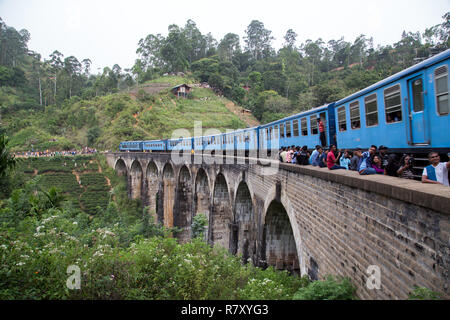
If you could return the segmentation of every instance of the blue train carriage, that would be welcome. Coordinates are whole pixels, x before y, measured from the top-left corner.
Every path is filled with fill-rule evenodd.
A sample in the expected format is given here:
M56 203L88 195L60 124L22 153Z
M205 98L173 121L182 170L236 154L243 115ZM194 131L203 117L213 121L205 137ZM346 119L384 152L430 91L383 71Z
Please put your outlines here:
M144 152L162 152L166 151L166 140L145 140L147 141L143 141L143 147L142 147Z
M222 134L220 133L218 134L210 135L201 137L203 138L203 142L202 147L203 147L203 151L207 151L206 153L221 152L222 152L222 138L221 140Z
M192 137L193 143L193 147L195 154L201 154L203 150L203 138L202 136Z
M143 141L123 141L125 142L120 142L119 147L119 151L124 152L141 152L142 150Z
M222 152L225 156L227 154L234 155L235 145L235 133L234 131L232 132L228 132L224 133L221 135L222 143Z
M167 139L167 150L168 152L175 151L179 151L183 150L183 138L179 138L175 139Z
M254 150L257 149L258 145L257 131L257 127L253 127L249 128L241 129L234 131L235 143L235 149L239 155L243 155L248 156L250 150Z
M307 145L309 149L314 149L316 145L321 145L318 122L319 117L325 126L326 138L326 145L336 144L336 134L335 123L334 102L282 119L261 126L259 130L260 148L274 149L278 149L282 147L289 147L293 145L301 147Z
M183 151L185 153L190 153L193 148L193 147L192 143L193 139L192 137L185 137L187 138L182 138L178 146L178 149Z
M450 125L449 108L449 74L450 48L444 52L400 72L343 99L335 103L337 134L337 138L340 148L352 149L358 147L367 148L371 145L387 145L394 152L425 153L431 150L446 153L450 151L450 140L449 129Z

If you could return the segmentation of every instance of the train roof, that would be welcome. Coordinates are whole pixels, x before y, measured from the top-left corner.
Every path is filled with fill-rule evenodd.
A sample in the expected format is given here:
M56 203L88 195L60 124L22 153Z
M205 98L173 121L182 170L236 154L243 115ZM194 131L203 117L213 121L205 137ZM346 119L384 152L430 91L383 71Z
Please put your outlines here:
M329 106L333 104L334 103L329 103L331 104L326 104L303 112L286 117L260 126L261 128L271 126L287 121L297 118L300 116L307 116L311 114L313 114L319 111L326 110L328 107Z
M423 61L404 70L397 73L374 84L359 91L336 102L334 106L337 106L355 99L379 88L385 86L402 78L410 74L431 66L444 60L450 58L450 49L447 50L430 58Z

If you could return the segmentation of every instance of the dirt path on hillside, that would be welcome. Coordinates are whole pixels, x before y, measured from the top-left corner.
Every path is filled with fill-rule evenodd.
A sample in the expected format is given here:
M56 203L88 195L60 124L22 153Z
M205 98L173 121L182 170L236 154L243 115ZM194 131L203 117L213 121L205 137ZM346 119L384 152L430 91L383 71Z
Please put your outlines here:
M260 125L260 123L252 114L247 112L241 107L237 106L232 102L231 101L226 103L225 104L226 108L237 116L238 116L240 120L244 122L248 127L252 127Z
M75 175L77 182L79 185L83 190L83 192L79 194L78 202L81 209L85 212L86 208L85 207L81 201L81 198L83 194L87 191L87 188L83 186L80 177L80 173L79 173L74 170L73 169L72 174Z
M107 176L103 175L107 182L107 184L110 189L111 192L112 189L112 185L110 180ZM101 166L99 162L97 162L98 168L98 172L102 174L103 174L103 171ZM113 193L112 198L112 200L117 204L115 195Z

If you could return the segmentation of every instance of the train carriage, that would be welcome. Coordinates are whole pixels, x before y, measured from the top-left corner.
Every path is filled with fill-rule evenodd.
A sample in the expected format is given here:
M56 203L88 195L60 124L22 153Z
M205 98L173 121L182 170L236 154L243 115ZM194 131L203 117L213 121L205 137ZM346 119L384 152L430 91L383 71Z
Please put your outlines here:
M204 151L208 151L208 153L211 153L212 151L217 152L222 152L222 142L221 135L223 134L217 134L213 135L205 136L203 138L202 150Z
M449 108L449 81L450 49L444 52L400 72L343 99L335 103L336 119L336 131L339 148L366 148L372 145L388 145L392 151L397 152L424 153L432 150L444 153L450 151L450 143L449 129L450 125Z
M167 140L148 140L146 141L142 141L142 148L144 152L155 151L164 151L166 150L166 146Z
M138 152L142 151L142 149L143 141L124 141L119 144L119 150L122 152Z
M335 138L334 111L334 103L331 103L279 120L260 126L259 131L260 142L259 147L263 149L279 149L280 147L299 146L307 145L310 149L316 146L321 144L318 124L317 119L321 118L325 126L327 145L336 144Z

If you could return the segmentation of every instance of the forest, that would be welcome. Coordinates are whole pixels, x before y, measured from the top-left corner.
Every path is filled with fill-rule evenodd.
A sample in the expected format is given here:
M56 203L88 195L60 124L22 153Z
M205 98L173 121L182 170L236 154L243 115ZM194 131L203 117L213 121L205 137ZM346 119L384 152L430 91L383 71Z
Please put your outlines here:
M72 98L88 99L126 90L133 86L169 74L182 73L193 77L196 81L207 82L214 90L253 112L257 119L264 123L344 97L401 70L449 48L450 40L450 12L443 15L443 22L422 31L404 31L399 37L399 41L391 45L374 47L373 38L368 35L360 35L352 43L342 38L325 42L321 38L298 44L296 31L290 29L285 32L283 48L276 50L272 45L274 38L271 31L266 29L263 22L254 20L247 26L243 42L237 34L228 33L218 42L211 33L202 34L194 21L188 19L184 26L169 25L167 35L150 34L139 40L136 51L137 57L133 66L122 69L118 64L104 68L101 73L95 75L90 71L91 60L85 57L81 60L73 56L67 56L56 50L48 57L42 57L39 53L29 50L27 44L32 35L26 30L17 30L0 19L0 114L20 109L32 109L41 110L50 105L60 107ZM17 99L8 99L8 88L14 88Z

